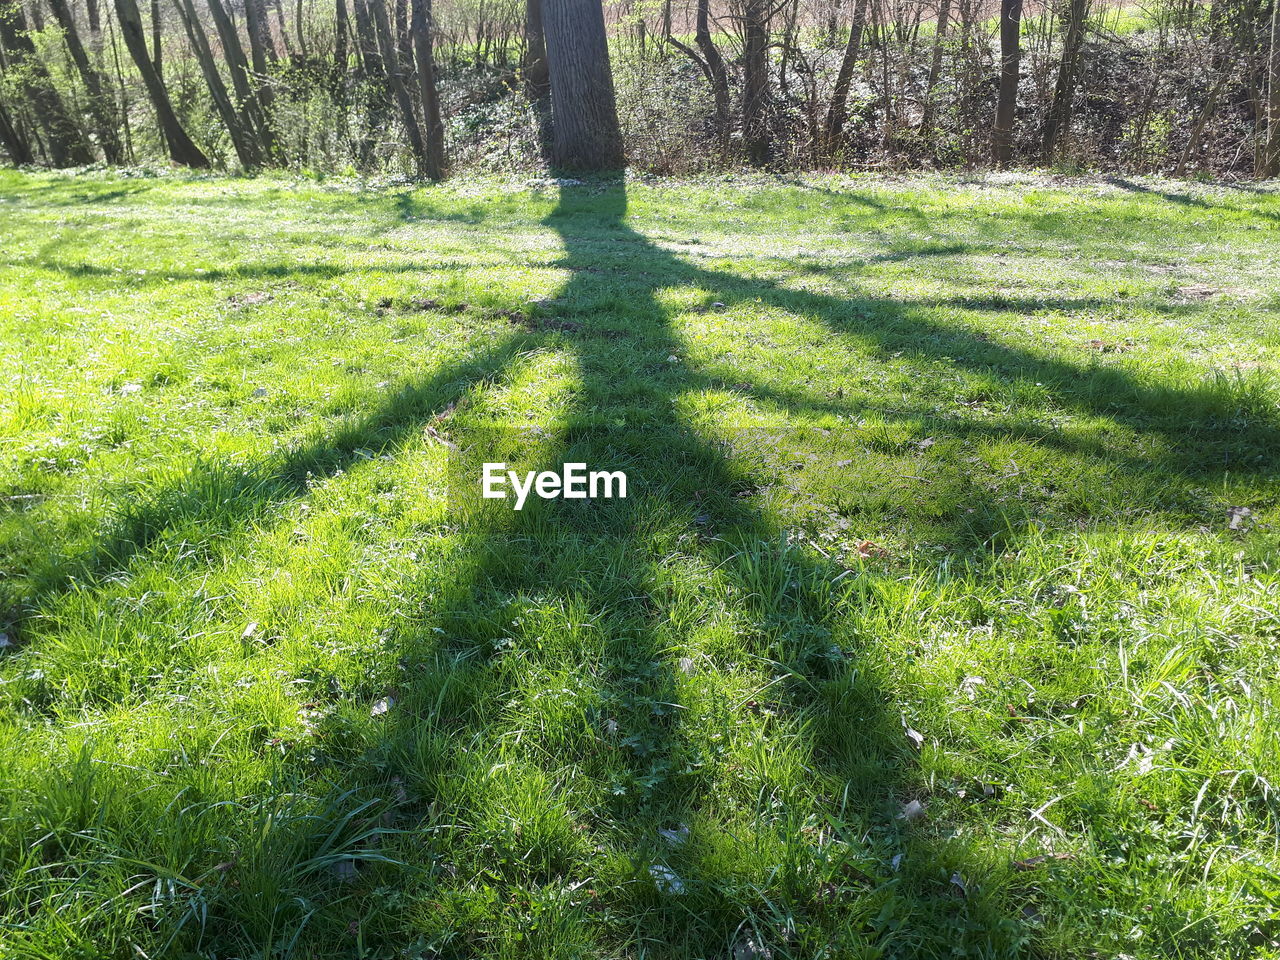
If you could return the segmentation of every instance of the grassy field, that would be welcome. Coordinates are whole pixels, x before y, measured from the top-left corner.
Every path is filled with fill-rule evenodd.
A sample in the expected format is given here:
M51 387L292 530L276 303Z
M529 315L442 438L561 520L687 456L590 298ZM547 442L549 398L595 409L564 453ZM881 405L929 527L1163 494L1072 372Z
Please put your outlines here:
M1149 181L717 180L683 183L467 183L417 190L330 184L0 173L0 957L229 957L1184 958L1280 956L1280 571L1280 193ZM522 465L580 460L629 473L627 500L479 507L463 488L469 455L493 450Z

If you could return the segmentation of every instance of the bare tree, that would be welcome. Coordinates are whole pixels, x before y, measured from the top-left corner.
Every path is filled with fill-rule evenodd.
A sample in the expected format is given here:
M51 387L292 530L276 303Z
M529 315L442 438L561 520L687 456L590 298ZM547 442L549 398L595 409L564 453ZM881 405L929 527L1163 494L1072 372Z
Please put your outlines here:
M1280 0L1272 0L1267 78L1268 98L1267 113L1268 131L1261 161L1258 165L1258 176L1266 178L1273 177L1280 173Z
M545 0L542 8L553 108L553 163L561 168L594 171L620 169L624 163L621 131L619 126L603 11L601 0Z
M749 161L756 165L765 165L772 157L772 147L768 117L769 95L769 23L770 17L769 0L741 0L740 20L743 34L743 88L742 103L744 140Z
M718 147L722 154L727 154L730 135L730 100L727 68L711 33L709 23L709 0L697 0L695 30L696 51L668 32L666 42L682 52L692 60L703 73L711 88L713 97L715 133Z
M1020 39L1023 0L1002 0L1000 20L1000 49L1001 57L997 105L993 133L993 158L997 166L1006 166L1012 161L1014 124L1015 120L1020 73L1021 48Z
M227 130L241 165L248 170L261 165L262 157L249 118L236 109L219 71L203 25L198 16L192 0L174 0L174 5L183 24L210 92L211 99Z
M1069 130L1072 112L1072 103L1079 71L1086 24L1089 11L1089 0L1066 0L1066 6L1061 18L1063 22L1064 42L1053 94L1045 122L1042 145L1042 157L1047 162L1052 162L1059 138Z
M96 65L92 63L81 41L77 25L66 0L49 0L51 9L63 32L67 49L85 86L88 96L88 108L93 119L94 129L107 164L117 164L123 162L123 153L117 129L118 121L113 97Z
M19 74L22 89L34 108L46 137L52 162L59 167L74 166L91 163L95 157L57 90L29 35L24 10L19 0L0 0L0 43L9 58L10 64Z
M433 46L434 25L431 0L412 0L412 36L423 116L424 162L424 173L433 180L443 179L446 169L446 160L444 142L444 129L436 80Z
M862 36L865 26L867 0L855 0L850 30L842 57L827 114L825 129L825 152L830 153L836 151L847 117L847 104L854 72L856 68Z
M0 142L8 153L14 164L19 166L33 164L34 158L30 144L6 109L4 104L0 102ZM0 57L0 75L4 73L3 60Z
M401 113L401 117L419 175L427 176L429 164L427 157L425 143L392 34L386 0L366 0L376 26L380 56L392 91Z
M941 74L941 69L946 33L949 23L951 0L940 0L928 74L924 94L923 114L921 128L926 132L932 128L935 114L934 92Z
M192 167L209 167L209 160L190 138L176 116L164 84L156 71L148 52L141 15L135 0L115 0L115 5L125 45L138 70L153 106L171 158L176 163Z

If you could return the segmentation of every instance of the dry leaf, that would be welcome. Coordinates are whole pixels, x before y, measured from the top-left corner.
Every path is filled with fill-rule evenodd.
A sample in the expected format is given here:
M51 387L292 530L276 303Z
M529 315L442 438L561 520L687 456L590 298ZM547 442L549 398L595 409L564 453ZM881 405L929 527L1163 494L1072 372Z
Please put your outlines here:
M393 697L388 696L381 699L376 702L371 709L371 716L376 717L384 715L394 706L395 702Z
M674 871L663 865L654 864L649 867L649 872L659 890L664 893L677 894L683 894L686 889L685 884Z
M1233 506L1228 508L1228 529L1233 531L1247 529L1251 523L1250 519L1254 514L1248 507L1238 506Z
M911 822L925 817L926 811L924 804L917 800L911 800L903 806L898 818Z

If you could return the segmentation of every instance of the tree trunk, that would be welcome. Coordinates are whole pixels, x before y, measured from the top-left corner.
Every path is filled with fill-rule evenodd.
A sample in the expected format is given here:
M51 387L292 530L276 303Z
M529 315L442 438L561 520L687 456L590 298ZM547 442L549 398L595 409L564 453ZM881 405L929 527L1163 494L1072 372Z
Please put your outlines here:
M208 5L231 76L233 90L239 107L255 132L261 148L258 152L264 162L278 153L274 126L271 121L269 88L255 81L251 75L249 61L227 7L223 5L223 0L207 0Z
M402 116L402 120L419 175L426 176L428 164L425 144L409 90L403 74L392 34L385 0L367 0L376 28L380 54L387 78Z
M363 93L365 98L364 107L365 128L357 152L362 166L368 166L373 159L377 136L385 124L387 112L386 78L368 5L367 0L353 0L357 40L360 52L361 73L365 81Z
M247 170L256 168L261 162L258 145L246 121L236 109L219 72L203 26L200 21L192 0L174 0L174 4L190 41L203 75L209 88L212 100L227 130L241 165Z
M944 49L944 43L952 0L940 0L935 34L930 61L930 66L925 88L921 130L927 132L932 128L935 114L933 99L933 94L941 73L941 66Z
M152 34L152 61L156 75L163 81L163 65L162 42L163 21L161 15L160 0L151 0L150 6Z
M433 180L442 180L446 171L446 159L444 143L444 130L436 81L433 50L433 34L434 28L431 0L412 0L412 26L413 44L417 62L417 71L424 122L424 136L426 175Z
M1059 137L1069 130L1073 100L1079 69L1086 21L1089 9L1088 0L1067 0L1064 46L1059 66L1053 95L1046 120L1042 145L1042 155L1045 162L1052 162Z
M742 0L741 18L744 38L743 57L743 94L742 99L744 140L749 161L756 166L766 165L771 158L772 150L767 112L769 95L768 49L769 45L768 0Z
M553 164L557 167L587 171L618 170L625 164L601 0L545 0L542 10L552 99L553 123Z
M839 68L825 125L826 152L830 154L836 152L847 116L847 103L865 24L867 0L855 0L850 32Z
M1020 31L1023 0L1002 0L1000 22L1001 61L997 105L993 133L993 157L997 166L1005 167L1012 161L1014 128L1020 72Z
M413 39L410 34L408 7L408 0L394 0L395 40L399 66L401 75L412 89L416 84L414 61Z
M1280 0L1272 0L1270 31L1270 44L1268 66L1268 126L1267 139L1258 173L1260 177L1271 178L1280 174Z
M695 40L704 60L711 85L715 110L716 133L722 153L727 153L730 139L730 101L727 69L722 56L712 37L709 24L709 0L697 0L697 9L695 29Z
M334 65L338 73L338 81L345 82L345 74L348 68L348 52L347 45L349 25L348 11L345 0L335 0L335 32Z
M275 0L274 8L275 10L277 27L279 31L281 44L283 46L286 58L291 57L293 52L291 43L288 34L284 11L283 0Z
M551 116L551 92L544 31L542 20L542 0L525 0L525 50L522 64L526 93L534 109L539 129L539 148L544 159L550 160L552 139Z
M156 73L148 52L141 15L135 0L115 0L115 5L125 45L137 67L154 108L173 162L187 166L202 168L209 166L209 161L189 137L176 116L163 83Z
M277 61L278 55L272 39L264 5L265 0L244 0L246 27L254 72L262 79L267 75L269 66Z
M64 33L67 48L88 93L88 106L94 122L94 129L107 163L115 165L123 162L123 153L118 134L114 99L101 74L89 58L81 41L77 25L66 0L49 0L52 11Z
M30 37L24 11L19 0L0 0L0 44L9 55L12 66L21 77L21 86L45 131L51 160L58 167L77 166L93 162L93 153L66 107L53 82Z
M15 166L21 166L33 164L34 160L30 145L2 102L0 102L0 145L3 145ZM0 59L0 75L3 75L3 63Z

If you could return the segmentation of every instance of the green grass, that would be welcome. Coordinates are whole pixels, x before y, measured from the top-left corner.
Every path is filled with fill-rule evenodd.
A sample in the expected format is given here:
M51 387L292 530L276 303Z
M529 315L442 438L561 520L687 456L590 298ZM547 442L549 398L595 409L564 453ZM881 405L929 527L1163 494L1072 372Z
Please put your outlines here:
M1248 957L1280 955L1277 495L1280 464L1280 194L1152 181L753 180L563 186L465 182L419 190L257 180L3 175L0 179L0 726L0 957L735 957ZM577 459L629 470L632 496L623 501L480 509L459 492L467 458L443 443L535 464Z

